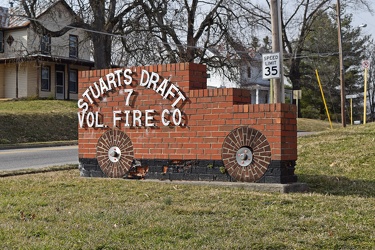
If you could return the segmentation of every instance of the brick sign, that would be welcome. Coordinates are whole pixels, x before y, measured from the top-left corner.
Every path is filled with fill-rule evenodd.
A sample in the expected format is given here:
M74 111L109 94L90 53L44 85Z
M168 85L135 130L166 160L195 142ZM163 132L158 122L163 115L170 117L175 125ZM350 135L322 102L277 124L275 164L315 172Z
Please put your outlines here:
M249 89L206 89L206 66L189 63L172 64L86 71L79 72L78 116L79 126L79 157L81 176L98 177L143 178L178 180L242 181L247 182L287 183L297 181L294 172L295 162L297 158L296 106L288 104L251 104Z

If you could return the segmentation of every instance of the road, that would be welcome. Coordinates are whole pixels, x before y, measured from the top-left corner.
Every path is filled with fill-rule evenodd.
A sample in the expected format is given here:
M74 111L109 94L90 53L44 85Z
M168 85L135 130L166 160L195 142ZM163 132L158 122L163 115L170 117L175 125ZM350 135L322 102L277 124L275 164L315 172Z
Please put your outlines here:
M78 164L78 145L72 146L46 147L37 148L33 148L11 149L0 150L0 170L15 170L20 169L39 168L46 167L69 164Z

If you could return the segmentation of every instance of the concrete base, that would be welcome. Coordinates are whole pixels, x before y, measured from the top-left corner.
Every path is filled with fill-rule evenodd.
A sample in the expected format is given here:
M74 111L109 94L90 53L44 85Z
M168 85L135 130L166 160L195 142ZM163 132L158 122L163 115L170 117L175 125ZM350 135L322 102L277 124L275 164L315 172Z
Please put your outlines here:
M230 182L208 181L177 181L149 179L145 179L140 181L151 182L158 182L162 183L171 184L203 185L218 186L223 187L240 188L245 189L251 191L261 192L276 193L288 193L305 192L309 191L307 183L291 183L287 184L269 183L254 183L234 182ZM128 180L131 181L133 180Z

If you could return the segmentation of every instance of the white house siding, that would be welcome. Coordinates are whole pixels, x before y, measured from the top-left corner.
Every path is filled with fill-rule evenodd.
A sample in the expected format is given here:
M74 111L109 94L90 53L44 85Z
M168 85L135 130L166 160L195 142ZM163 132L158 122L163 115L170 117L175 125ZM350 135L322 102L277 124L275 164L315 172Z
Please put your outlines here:
M26 97L28 96L27 89L27 64L25 63L20 63L18 66L18 98L22 97Z
M207 86L211 88L237 88L238 86L238 84L233 81L228 80L223 74L221 74L219 70L211 69L213 70L208 70L209 77L207 79Z
M43 13L43 14L38 17L38 20L42 25L50 30L55 31L61 30L63 28L67 25L71 24L74 19L72 18L74 18L71 12L60 2L53 7L54 8L47 11Z
M27 84L29 68L27 63L18 63L18 73L17 72L17 64L13 63L1 65L2 71L0 83L0 98L17 98L17 83L18 85L18 98L22 97L26 97L32 95L36 95L28 88ZM19 78L17 80L17 73Z
M4 98L15 98L16 96L16 65L14 64L5 64L4 67L5 72L6 70L6 74L4 74L4 83L5 81L4 88Z
M90 44L85 36L85 32L81 30L76 29L72 29L60 37L51 37L51 55L60 57L64 57L69 58L69 35L73 35L78 36L78 58L88 60L90 59ZM70 12L66 10L65 6L60 3L54 7L53 11L50 11L40 16L38 19L44 26L50 30L55 31L61 30L63 28L67 25L71 24L73 17ZM31 50L38 51L40 50L40 36L35 33L32 29L29 29L29 41L28 45Z
M27 64L27 78L25 82L27 85L27 90L28 96L37 96L38 94L38 74L39 68L36 63L35 61L32 61Z
M16 58L20 60L22 59L22 57L27 55L27 30L26 28L23 28L14 30L6 32L5 31L4 42L5 40L4 47L4 51L5 53L0 54L1 59L2 58ZM9 45L7 41L7 39L11 36L12 36L14 40L14 42Z
M74 35L78 37L78 58L88 60L90 59L90 50L89 46L90 44L85 36L85 34L75 29L72 29L65 34L60 37L51 37L51 55L55 57L62 57L69 58L69 36ZM40 47L40 37L33 30L29 29L29 48L30 54L39 53Z
M66 10L64 6L60 3L55 5L52 11L48 11L40 16L38 17L38 21L49 30L56 31L60 30L66 25L70 24L72 16L71 16L70 12ZM56 56L63 56L68 57L68 41L65 37L67 36L65 35L61 37L51 37L51 55ZM28 45L31 50L38 51L40 50L40 36L31 29L29 29L29 43Z

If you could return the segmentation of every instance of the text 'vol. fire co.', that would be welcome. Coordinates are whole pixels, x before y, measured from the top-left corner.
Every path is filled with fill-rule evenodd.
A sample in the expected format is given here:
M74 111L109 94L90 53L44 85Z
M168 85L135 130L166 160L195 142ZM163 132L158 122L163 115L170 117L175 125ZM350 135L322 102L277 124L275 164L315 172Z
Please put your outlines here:
M125 127L142 127L177 126L186 126L183 122L183 112L179 109L186 100L186 98L179 88L167 79L162 79L158 73L142 70L139 79L135 79L134 72L130 69L119 69L107 74L89 86L83 93L78 101L78 107L80 110L78 113L79 128L87 127L95 128L118 127L121 122ZM151 109L144 110L132 109L138 93L134 88L138 85L148 89L152 89L155 93L160 95L162 99L168 99L171 103L169 108L161 108L161 110ZM107 95L117 91L122 100L122 104L124 109L112 110L112 124L103 124L102 119L103 114L99 111L92 111L91 107L99 102L107 102ZM160 116L158 122L154 117Z

